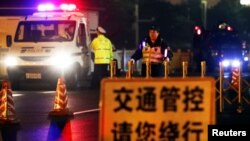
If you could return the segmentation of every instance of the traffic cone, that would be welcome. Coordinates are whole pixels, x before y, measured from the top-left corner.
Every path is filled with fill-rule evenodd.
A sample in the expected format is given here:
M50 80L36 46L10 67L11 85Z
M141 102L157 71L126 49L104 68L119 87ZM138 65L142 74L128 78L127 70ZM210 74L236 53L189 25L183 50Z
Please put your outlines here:
M58 79L56 91L55 95L54 106L53 110L50 113L49 111L49 116L73 116L73 113L69 111L68 107L67 109L67 104L68 100L66 87L63 77L62 77Z
M233 67L232 70L232 78L231 83L232 87L236 88L237 90L239 86L239 68L237 67Z
M19 121L16 116L16 114L14 102L12 94L11 85L9 81L5 80L2 83L2 88L0 94L0 123L4 124L7 123L15 123L13 124L19 123Z

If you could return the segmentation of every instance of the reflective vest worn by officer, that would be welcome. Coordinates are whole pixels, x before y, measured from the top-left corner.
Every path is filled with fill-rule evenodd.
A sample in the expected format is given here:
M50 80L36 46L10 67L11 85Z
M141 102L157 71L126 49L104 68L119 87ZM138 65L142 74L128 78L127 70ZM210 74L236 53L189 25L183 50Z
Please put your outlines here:
M132 56L131 59L135 60L136 61L140 59L142 59L142 63L141 74L142 76L146 76L146 62L150 62L151 66L150 72L153 77L163 76L164 72L163 61L166 59L172 60L173 54L170 49L168 45L164 40L164 39L159 36L158 37L156 41L157 42L152 43L149 37L146 38L139 46L139 47Z
M148 62L153 63L162 63L163 59L163 54L161 54L161 50L160 46L154 47L150 47L149 45L145 45L147 46L143 47L142 52L142 62L144 63Z
M99 35L93 40L91 44L91 47L94 52L95 57L94 62L96 64L108 64L113 60L113 56L112 45L111 41L102 34Z

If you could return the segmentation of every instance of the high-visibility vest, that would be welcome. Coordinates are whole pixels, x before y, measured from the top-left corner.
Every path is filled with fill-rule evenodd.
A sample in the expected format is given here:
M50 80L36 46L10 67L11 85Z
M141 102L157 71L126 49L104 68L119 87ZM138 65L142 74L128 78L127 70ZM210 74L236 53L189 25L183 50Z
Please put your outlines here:
M161 48L159 47L151 47L147 46L142 49L142 53L143 55L142 60L145 64L145 62L157 63L161 63L163 60L163 56L161 52Z
M95 58L94 63L97 64L109 64L113 58L112 44L110 40L103 35L100 35L96 38L95 38L91 44L91 46L94 52L95 56Z

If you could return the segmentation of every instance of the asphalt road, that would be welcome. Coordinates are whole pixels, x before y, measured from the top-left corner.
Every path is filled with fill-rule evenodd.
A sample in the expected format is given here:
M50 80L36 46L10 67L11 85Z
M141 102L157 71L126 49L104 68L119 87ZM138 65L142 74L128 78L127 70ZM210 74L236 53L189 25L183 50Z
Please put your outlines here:
M67 106L69 111L73 113L73 117L71 116L59 116L59 118L53 118L49 117L49 113L53 110L55 95L55 91L13 91L14 103L15 106L17 123L7 124L1 124L1 130L0 141L84 141L98 141L98 120L99 111L98 107L99 99L99 92L96 90L82 90L80 91L67 91L68 98L68 102Z
M0 141L98 141L99 119L99 106L100 94L99 90L94 90L86 88L82 88L78 90L72 91L67 91L66 93L68 97L68 102L67 106L69 111L73 113L73 117L65 116L58 118L49 118L49 113L53 110L54 104L55 94L55 90L48 91L40 85L34 85L30 86L25 86L23 91L12 91L14 101L14 105L16 113L17 124L1 124ZM230 104L225 101L223 113L219 111L219 105L218 100L216 104L217 109L216 120L216 124L239 124L250 125L250 105L247 101L243 100L242 105L237 105L237 100ZM227 96L231 100L235 98L235 94L232 93ZM239 106L240 106L242 111L238 113ZM250 99L247 96L246 99Z

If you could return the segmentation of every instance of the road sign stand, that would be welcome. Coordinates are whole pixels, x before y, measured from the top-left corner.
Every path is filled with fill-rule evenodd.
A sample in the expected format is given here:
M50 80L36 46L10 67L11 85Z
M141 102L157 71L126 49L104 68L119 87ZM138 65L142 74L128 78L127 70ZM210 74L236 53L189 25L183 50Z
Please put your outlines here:
M165 78L141 78L138 77L134 78L118 78L114 79L110 78L103 79L101 83L100 120L100 141L107 141L111 139L115 140L119 138L120 130L122 128L130 130L131 140L138 140L136 132L142 132L139 128L146 125L154 127L152 138L158 140L160 128L164 125L171 124L178 124L180 134L184 134L184 132L181 128L188 124L195 125L199 125L200 130L202 130L201 140L206 141L207 133L208 135L207 125L215 124L215 82L214 78L206 77L193 77L177 78L173 77ZM193 96L201 100L196 101L196 100L188 104L184 102L190 100L191 100ZM189 140L195 141L196 137L192 135ZM190 104L195 107L185 107ZM171 107L165 105L173 104Z

